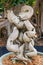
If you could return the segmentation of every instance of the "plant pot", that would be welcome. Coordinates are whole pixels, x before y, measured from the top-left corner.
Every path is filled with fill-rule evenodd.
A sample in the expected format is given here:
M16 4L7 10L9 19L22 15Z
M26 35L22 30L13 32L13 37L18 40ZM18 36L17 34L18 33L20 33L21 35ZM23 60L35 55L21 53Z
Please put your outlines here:
M12 52L8 52L10 53L4 54L4 55L0 57L0 65L4 65L2 63L2 59L7 56L11 54L15 54ZM43 55L43 53L42 52L38 52L39 55Z

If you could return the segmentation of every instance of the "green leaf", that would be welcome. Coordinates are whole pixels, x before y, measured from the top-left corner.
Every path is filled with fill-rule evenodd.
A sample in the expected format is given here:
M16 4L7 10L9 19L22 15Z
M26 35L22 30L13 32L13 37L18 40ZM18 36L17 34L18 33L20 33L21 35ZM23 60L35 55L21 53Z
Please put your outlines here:
M10 8L19 4L24 3L31 6L34 5L36 0L0 0L0 8L4 9L2 8L4 8L4 4L9 4L8 8Z

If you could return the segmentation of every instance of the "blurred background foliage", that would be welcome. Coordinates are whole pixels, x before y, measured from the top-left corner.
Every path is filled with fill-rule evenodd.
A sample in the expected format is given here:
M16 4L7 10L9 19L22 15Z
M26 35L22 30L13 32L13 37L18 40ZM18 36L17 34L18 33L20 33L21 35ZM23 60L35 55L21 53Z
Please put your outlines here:
M14 6L24 3L31 6L34 6L36 2L36 0L0 0L0 12L4 11L4 8L7 8L8 9Z

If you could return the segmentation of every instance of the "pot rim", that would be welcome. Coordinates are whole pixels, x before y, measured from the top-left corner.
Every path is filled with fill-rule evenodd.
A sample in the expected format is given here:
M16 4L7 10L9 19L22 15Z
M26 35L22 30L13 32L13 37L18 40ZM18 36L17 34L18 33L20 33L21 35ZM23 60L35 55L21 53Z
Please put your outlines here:
M5 54L0 57L0 65L4 65L2 63L2 59L6 56L12 54L14 54L14 52L9 52ZM38 52L39 55L43 55L43 52Z

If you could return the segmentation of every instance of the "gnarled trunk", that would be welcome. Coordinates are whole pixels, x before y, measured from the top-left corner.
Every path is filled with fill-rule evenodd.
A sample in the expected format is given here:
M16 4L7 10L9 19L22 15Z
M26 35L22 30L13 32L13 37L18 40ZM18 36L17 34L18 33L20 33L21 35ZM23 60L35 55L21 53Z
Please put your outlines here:
M43 31L43 0L37 0L36 2L35 11L38 10L37 18L38 30L40 37L41 35L41 34Z

